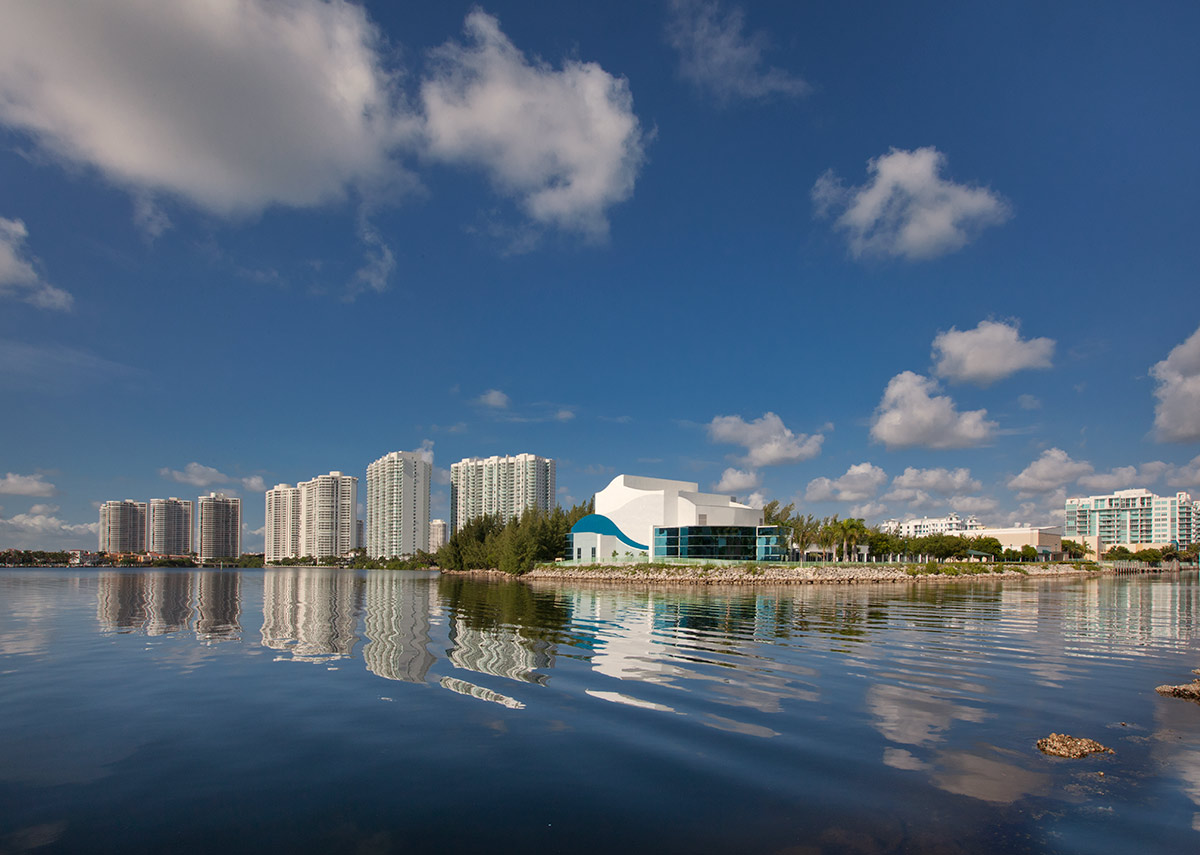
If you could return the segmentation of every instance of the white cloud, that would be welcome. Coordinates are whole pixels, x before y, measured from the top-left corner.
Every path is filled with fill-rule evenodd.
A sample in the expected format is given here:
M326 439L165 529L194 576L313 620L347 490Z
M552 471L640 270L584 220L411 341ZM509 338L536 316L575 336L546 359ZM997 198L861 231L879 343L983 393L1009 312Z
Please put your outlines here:
M754 471L745 471L730 467L724 470L720 480L714 484L712 488L714 492L736 494L756 488L760 485L760 475Z
M558 421L569 421L575 418L575 414L573 410L566 408L558 410L554 415L553 418Z
M1078 482L1082 487L1102 493L1111 492L1120 489L1135 487L1145 487L1154 482L1168 470L1168 465L1157 460L1137 466L1127 466L1114 468L1109 473L1096 473L1079 477Z
M1200 454L1182 467L1171 467L1168 473L1167 482L1170 486L1183 487L1195 487L1200 486Z
M612 76L596 63L567 60L559 71L542 62L530 62L500 30L498 19L476 8L465 18L466 45L451 41L431 53L435 69L421 84L427 153L434 158L482 168L500 192L516 198L533 221L579 231L597 237L608 233L607 208L632 196L636 176L644 160L643 138L627 80Z
M440 468L435 466L433 469L433 482L440 486L449 486L451 483L451 474L449 469Z
M744 504L756 509L762 509L768 501L765 494L760 491L755 491L748 496L744 501Z
M881 468L867 462L851 465L845 474L836 479L821 477L811 480L807 487L805 497L807 501L826 501L863 502L874 497L887 480L886 472Z
M716 416L708 426L710 437L713 441L744 446L748 452L742 460L743 464L750 467L770 466L807 460L819 455L824 437L820 435L795 434L784 425L780 417L771 411L749 423L740 416Z
M39 308L58 310L69 310L73 304L73 298L69 293L44 281L37 271L37 259L27 254L25 246L28 230L22 220L0 218L0 299L8 298L20 300Z
M1046 493L1059 489L1093 472L1093 467L1089 462L1072 460L1066 452L1058 448L1051 448L1046 450L1020 473L1008 481L1008 487L1024 496Z
M248 214L275 204L306 207L342 197L348 186L380 187L406 180L390 153L398 144L414 137L413 121L399 109L392 77L381 65L378 33L358 4L312 0L210 0L204 3L153 3L125 0L83 4L46 0L35 3L7 4L0 36L0 120L31 133L43 150L70 162L91 166L146 205L155 194L171 194L218 214Z
M364 259L347 291L347 297L351 299L359 293L367 291L382 292L387 289L395 264L394 253L363 214L359 216L358 237L364 248Z
M1042 405L1041 400L1035 396L1030 394L1021 394L1017 400L1020 407L1026 410L1031 410L1040 409Z
M184 470L174 470L164 467L159 469L160 476L168 479L198 487L202 487L231 482L231 478L213 467L206 466L194 461L185 466Z
M1151 368L1150 373L1158 383L1155 394L1158 399L1155 409L1155 425L1157 437L1160 441L1175 441L1182 442L1200 439L1200 327L1189 338L1172 349L1165 360L1157 363Z
M511 402L509 398L503 391L496 389L489 389L477 399L477 403L481 404L485 406L498 409L507 408Z
M264 492L266 489L265 482L261 476L256 475L239 479L245 490L252 492Z
M55 486L45 481L42 474L24 475L8 472L0 481L0 494L45 497L52 496L55 491Z
M917 446L939 449L970 447L988 442L997 424L986 419L987 409L959 412L951 397L934 394L939 391L936 381L906 370L891 379L873 419L871 434L872 439L882 442L890 449Z
M680 55L680 76L709 92L722 104L738 99L762 100L775 95L798 96L806 94L810 88L804 81L778 68L765 66L764 53L768 45L767 36L761 32L746 34L743 9L736 6L724 12L718 0L671 0L666 34L669 43Z
M959 496L950 497L947 504L958 512L968 514L975 514L993 511L999 506L996 500L990 497L982 496Z
M1001 197L984 188L955 183L940 176L947 158L933 147L925 147L910 151L895 149L868 162L869 182L859 187L845 187L831 169L823 174L813 187L812 197L819 216L835 216L834 226L847 234L853 257L890 256L913 260L933 258L962 248L986 226L1002 223L1011 216L1011 208Z
M1017 325L984 320L975 329L960 331L954 328L938 334L933 342L934 373L953 381L974 383L984 387L1024 369L1050 368L1056 342L1048 338L1021 339Z
M867 502L862 504L852 506L849 510L849 517L854 518L868 519L880 517L887 512L887 505L879 502Z
M31 507L29 513L32 515L47 515L57 513L60 506L47 504L36 504Z
M44 505L34 505L29 513L17 514L10 518L0 518L0 540L8 547L22 549L51 549L88 546L95 548L99 527L98 522L83 524L70 524L53 515L58 509Z
M885 501L892 502L900 502L905 504L909 510L918 510L932 508L937 506L943 502L936 499L924 490L906 487L894 487L882 496Z
M966 491L974 492L982 488L981 482L971 477L969 469L959 468L952 470L941 468L919 469L908 466L901 475L894 477L893 488L907 488L925 490L943 494L960 493Z
M422 459L432 465L434 461L434 441L429 439L423 439L419 447L412 452L420 455Z

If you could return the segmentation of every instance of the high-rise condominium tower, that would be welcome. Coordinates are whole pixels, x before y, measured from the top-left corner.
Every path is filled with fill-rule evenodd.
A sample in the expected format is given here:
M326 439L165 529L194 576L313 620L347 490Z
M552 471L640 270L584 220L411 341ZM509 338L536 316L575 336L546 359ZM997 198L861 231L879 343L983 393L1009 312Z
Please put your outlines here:
M429 552L434 553L447 543L447 525L445 520L439 519L430 520L429 533Z
M205 561L226 558L236 558L240 555L241 511L241 502L240 498L226 496L222 493L212 493L208 496L201 496L198 501L199 525L199 559Z
M300 492L298 488L287 484L279 484L265 493L264 554L265 562L274 562L287 558L297 558L301 556L300 547L300 515L301 511Z
M367 467L367 494L366 547L368 555L375 557L392 557L414 555L418 550L429 551L429 511L432 464L425 453L396 451L385 455Z
M549 510L555 503L556 480L554 460L526 453L513 456L481 458L467 458L451 466L451 534L471 520L486 515L496 516L503 523L531 508Z
M145 552L147 547L147 504L128 499L123 501L113 500L107 501L100 507L99 522L99 550L103 552L116 553Z
M148 552L166 555L189 555L192 551L193 523L193 502L172 497L168 499L151 499L148 506Z
M318 559L329 556L339 556L354 550L355 538L358 478L344 475L339 471L333 471L326 475L321 475L297 485L300 501L299 524L299 554Z

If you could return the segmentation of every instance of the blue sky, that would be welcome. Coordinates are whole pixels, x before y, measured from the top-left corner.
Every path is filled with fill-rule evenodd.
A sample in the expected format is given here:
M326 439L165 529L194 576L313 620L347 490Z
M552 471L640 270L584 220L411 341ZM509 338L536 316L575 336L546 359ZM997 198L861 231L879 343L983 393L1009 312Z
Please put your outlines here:
M338 469L363 478L367 464L388 451L429 448L440 471L464 456L530 452L557 458L561 502L584 500L619 472L686 479L751 500L795 500L803 512L863 516L870 522L957 510L996 524L1060 520L1064 496L1143 486L1161 493L1200 487L1200 302L1196 298L1200 55L1193 49L1200 16L1196 3L813 4L698 2L354 4L299 0L159 4L131 1L4 3L0 19L0 547L93 546L98 501L227 491L245 497L246 549L261 548L262 488ZM437 485L433 513L446 514L447 487Z

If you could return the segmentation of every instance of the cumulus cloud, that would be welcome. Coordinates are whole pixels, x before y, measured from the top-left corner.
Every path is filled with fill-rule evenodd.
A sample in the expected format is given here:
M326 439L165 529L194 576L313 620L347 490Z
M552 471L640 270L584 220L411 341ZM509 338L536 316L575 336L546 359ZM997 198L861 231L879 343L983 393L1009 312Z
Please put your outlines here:
M725 104L738 99L761 100L777 95L794 97L806 94L810 88L804 81L778 68L767 66L764 57L769 42L765 32L745 33L744 11L737 5L725 11L717 0L671 0L666 34L668 42L680 55L679 73L681 77L713 95L719 103Z
M755 509L762 509L768 501L766 496L767 495L760 491L755 491L746 498L743 503Z
M0 494L45 497L54 495L55 489L54 485L45 481L42 474L24 475L8 472L0 481Z
M1137 466L1129 466L1117 467L1106 473L1089 474L1078 478L1078 482L1082 487L1102 493L1133 487L1145 487L1156 480L1168 470L1168 465L1158 460Z
M157 193L178 197L218 214L249 214L277 204L304 208L341 197L349 186L399 184L405 175L390 153L401 142L415 137L413 121L399 106L392 77L381 65L378 32L358 4L312 0L213 0L203 3L150 3L134 0L78 4L61 0L8 4L0 37L0 121L30 133L45 153L94 168L145 203Z
M23 220L0 218L0 299L16 299L39 308L55 310L69 310L73 304L73 298L69 293L46 282L37 271L37 259L28 254L25 245L28 232Z
M832 170L825 172L813 186L812 197L819 217L833 217L835 227L846 234L853 257L888 256L914 260L933 258L961 249L985 227L1002 223L1012 215L1008 203L988 189L956 183L940 176L947 158L933 146L910 151L893 148L886 154L868 161L869 181L858 187L845 187Z
M1047 493L1061 488L1093 472L1094 467L1086 461L1075 461L1064 451L1058 448L1051 448L1044 451L1020 473L1008 481L1008 487L1024 495Z
M190 462L182 470L175 470L165 467L159 469L160 476L177 482L189 484L198 487L202 487L231 482L231 478L213 467L203 465L196 462Z
M1187 464L1179 467L1171 467L1168 474L1167 482L1170 486L1183 487L1195 487L1200 486L1200 454Z
M429 439L424 439L418 448L414 449L412 453L419 454L424 461L433 464L434 460L434 441Z
M1200 439L1200 327L1189 338L1171 350L1166 359L1157 363L1151 368L1150 373L1158 383L1155 394L1158 400L1155 409L1155 426L1157 437L1160 441L1186 442Z
M245 490L252 492L264 492L266 488L264 480L261 476L256 475L239 479Z
M849 510L849 517L854 518L867 519L876 518L887 512L887 505L879 502L867 502L862 504L852 506Z
M1021 394L1018 398L1018 404L1022 409L1031 410L1040 409L1042 405L1041 400L1035 396L1030 394Z
M947 504L959 512L969 514L975 514L993 511L999 506L996 500L990 497L982 496L967 496L955 495L948 500Z
M465 18L466 45L451 41L432 52L433 71L421 84L426 150L432 158L482 168L500 192L517 199L528 216L537 223L562 227L599 237L608 233L607 208L632 196L636 176L644 160L643 137L627 80L612 76L596 63L567 60L559 70L541 62L530 62L500 29L498 19L476 8Z
M575 412L568 408L563 408L556 411L553 417L556 420L562 422L569 421L575 418Z
M871 439L884 443L889 449L919 446L938 449L959 448L981 445L989 440L997 424L986 419L987 409L959 412L951 397L936 394L939 390L936 381L907 370L891 378L875 414L871 429Z
M95 538L98 534L99 526L98 522L83 524L71 524L55 516L57 508L45 505L34 505L28 513L17 514L10 518L0 518L0 541L13 548L24 549L36 548L45 549L63 548L89 545L95 549Z
M917 488L903 487L893 487L882 497L885 501L903 503L911 510L920 510L935 507L942 503L925 491Z
M845 474L836 479L821 477L811 480L807 487L805 497L807 501L826 501L863 502L874 497L887 480L886 472L881 468L867 462L851 465Z
M960 331L954 328L938 334L933 342L934 373L949 380L985 386L1025 369L1050 368L1056 342L1048 338L1021 339L1017 325L993 321L981 321L975 329Z
M816 457L820 452L824 437L819 434L812 435L796 434L786 427L779 416L772 412L767 412L760 418L750 422L745 421L741 416L716 416L707 427L712 441L743 446L748 452L741 462L748 467L767 466L798 462Z
M925 490L943 494L960 493L966 491L973 492L981 489L981 482L971 477L969 469L959 468L952 470L941 468L919 469L912 467L907 467L902 474L894 478L893 487Z
M736 494L759 487L760 479L758 472L753 471L745 471L731 467L724 470L719 481L714 484L712 488L714 492Z
M477 399L477 403L489 407L499 409L503 409L508 407L510 403L510 399L503 391L496 389L489 389Z

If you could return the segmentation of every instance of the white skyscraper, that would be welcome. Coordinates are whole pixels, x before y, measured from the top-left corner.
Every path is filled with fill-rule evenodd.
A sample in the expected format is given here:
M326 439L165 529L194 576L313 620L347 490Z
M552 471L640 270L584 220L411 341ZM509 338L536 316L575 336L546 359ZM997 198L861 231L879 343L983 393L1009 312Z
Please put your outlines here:
M148 506L148 516L147 531L149 552L164 555L189 555L192 551L193 523L193 502L172 497L168 499L151 499Z
M355 547L356 533L357 477L343 475L340 471L333 471L326 475L321 475L297 485L300 500L299 523L299 554L319 559L328 556L339 556L351 552Z
M549 510L555 503L556 481L554 460L526 453L513 456L481 458L467 458L451 466L451 511L450 516L451 534L473 519L486 515L494 516L505 523L530 508Z
M274 562L287 558L297 558L301 556L300 547L300 519L301 505L299 488L286 484L279 484L265 493L264 556L265 562Z
M224 558L236 558L240 555L241 515L241 502L240 498L226 496L222 493L213 493L198 499L199 526L199 557L202 562Z
M434 553L447 543L447 525L445 520L439 519L430 520L429 531L429 552Z
M367 495L366 546L367 554L373 557L409 556L429 549L429 512L432 465L427 453L397 451L385 455L367 467Z
M147 504L128 499L123 501L111 500L106 502L101 506L99 516L99 550L108 553L120 553L145 552L147 547Z

